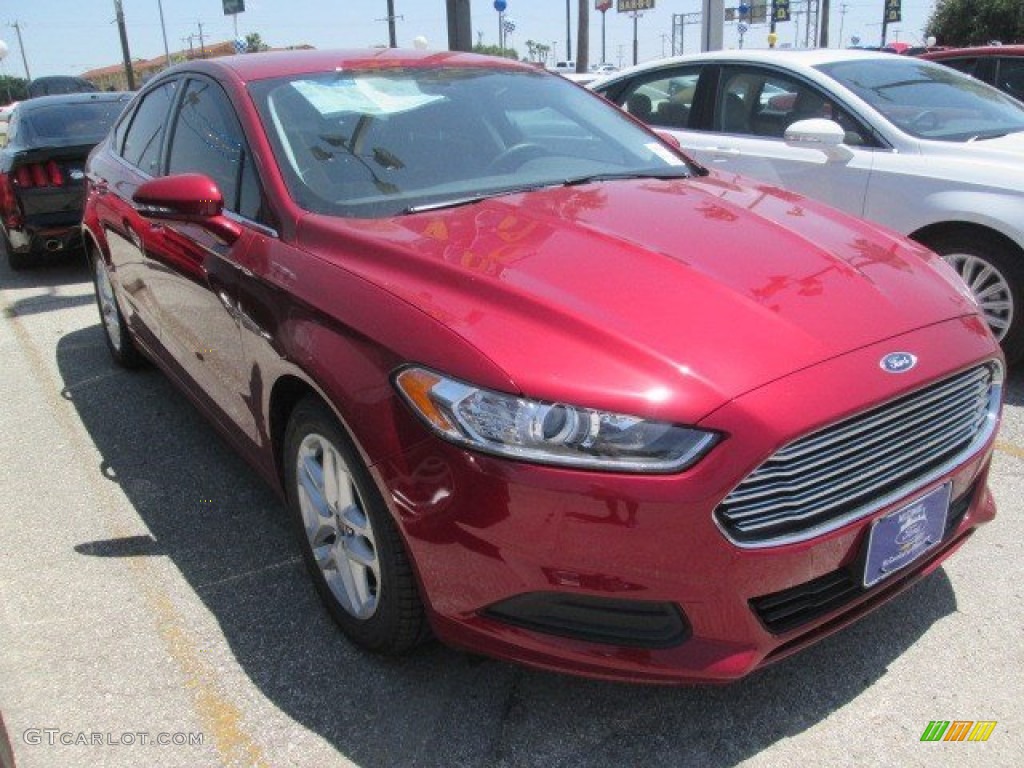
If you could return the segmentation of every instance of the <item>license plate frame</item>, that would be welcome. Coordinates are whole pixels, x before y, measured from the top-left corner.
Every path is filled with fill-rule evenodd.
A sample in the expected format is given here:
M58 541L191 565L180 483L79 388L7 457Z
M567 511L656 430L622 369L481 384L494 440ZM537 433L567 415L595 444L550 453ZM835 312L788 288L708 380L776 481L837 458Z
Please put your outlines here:
M869 588L890 577L915 562L941 542L945 529L951 501L951 484L947 483L919 497L897 510L874 521L871 526L866 547L862 583L865 588Z

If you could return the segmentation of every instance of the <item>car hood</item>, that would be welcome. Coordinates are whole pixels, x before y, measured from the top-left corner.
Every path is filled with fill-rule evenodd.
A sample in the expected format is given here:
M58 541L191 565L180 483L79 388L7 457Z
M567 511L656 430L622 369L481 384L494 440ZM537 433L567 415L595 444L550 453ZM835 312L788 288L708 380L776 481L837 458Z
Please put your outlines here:
M943 165L931 165L933 175L943 175L968 183L986 183L1001 187L1024 190L1024 183L1021 179L1024 168L1024 132L1017 132L995 138L966 142L919 141L920 147L926 163L931 162L936 158L943 158Z
M503 196L468 205L382 220L350 220L310 215L299 226L301 244L413 304L460 335L509 375L509 386L531 396L692 422L741 394L800 369L926 325L976 312L969 299L952 287L951 272L930 253L897 236L773 187L736 185L713 175L705 179L614 181ZM442 352L419 362L448 372Z

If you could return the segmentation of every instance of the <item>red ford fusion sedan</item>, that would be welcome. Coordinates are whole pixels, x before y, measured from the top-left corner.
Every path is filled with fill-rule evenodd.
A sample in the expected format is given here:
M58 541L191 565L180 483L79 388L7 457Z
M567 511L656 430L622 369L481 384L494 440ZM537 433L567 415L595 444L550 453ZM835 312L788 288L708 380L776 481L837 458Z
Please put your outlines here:
M699 167L610 104L559 77L517 63L462 54L385 51L246 55L173 67L145 86L89 160L85 230L105 337L116 362L131 367L148 358L179 386L287 501L312 579L330 614L354 643L386 654L407 651L431 634L452 645L543 668L603 678L656 682L736 679L855 620L933 570L995 513L986 480L1000 411L1004 361L968 290L939 258L901 237L776 188L731 183Z

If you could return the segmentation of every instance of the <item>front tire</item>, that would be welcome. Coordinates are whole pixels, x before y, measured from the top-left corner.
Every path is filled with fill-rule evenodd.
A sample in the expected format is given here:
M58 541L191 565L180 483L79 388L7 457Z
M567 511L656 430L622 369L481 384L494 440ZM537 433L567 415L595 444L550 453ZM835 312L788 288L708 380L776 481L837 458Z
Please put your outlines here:
M404 653L419 643L428 632L423 608L401 537L378 490L354 446L328 408L316 399L306 398L295 407L285 434L284 465L288 501L306 564L318 592L333 619L354 643L370 650L391 655Z
M92 253L92 268L96 300L107 346L111 356L117 364L125 368L136 368L143 364L144 360L129 332L115 294L106 263L99 253Z
M925 243L955 269L967 285L978 302L987 324L1000 343L1009 364L1018 363L1024 356L1024 257L998 239L984 233L962 231L943 234L929 239Z

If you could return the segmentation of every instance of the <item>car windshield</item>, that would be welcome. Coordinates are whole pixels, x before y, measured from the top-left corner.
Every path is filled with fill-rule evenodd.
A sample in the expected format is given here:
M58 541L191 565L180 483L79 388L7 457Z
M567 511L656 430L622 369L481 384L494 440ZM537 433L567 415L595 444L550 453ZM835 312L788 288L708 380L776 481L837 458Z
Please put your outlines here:
M919 60L894 57L884 60L874 59L845 61L821 65L817 68L834 79L866 101L894 126L918 138L956 142L993 138L1024 130L1024 105L989 86L949 68Z
M472 202L482 198L537 187L580 182L591 177L690 176L693 167L609 104L559 77L540 72L479 67L455 68L448 67L333 72L252 83L249 87L294 200L309 211L344 216L375 217Z
M63 103L34 107L24 115L23 121L28 142L34 145L45 144L95 144L101 140L127 104L127 98L120 100L110 100Z

